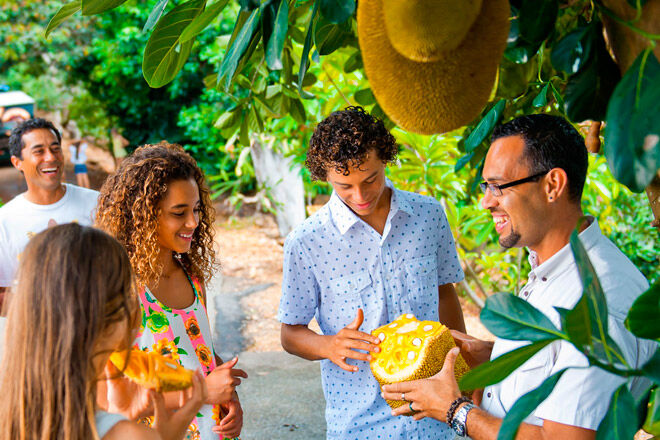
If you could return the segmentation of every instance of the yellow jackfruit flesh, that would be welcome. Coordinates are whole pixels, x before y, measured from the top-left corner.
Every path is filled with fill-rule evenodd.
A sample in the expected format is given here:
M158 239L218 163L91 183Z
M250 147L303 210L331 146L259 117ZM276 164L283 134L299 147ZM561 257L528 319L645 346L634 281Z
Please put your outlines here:
M436 374L441 370L447 353L456 345L448 328L440 323L432 321L418 321L413 314L405 314L390 323L373 330L371 334L380 339L380 353L372 353L370 364L371 371L381 386L387 384L427 378ZM457 380L470 369L460 353L456 360L454 373ZM393 409L408 403L401 400L387 400L388 405Z
M133 349L130 353L126 350L112 353L109 360L130 379L143 387L155 390L159 392L174 391L181 390L192 386L193 371L184 368L175 361L156 352L147 352L137 349ZM128 355L128 363L126 366L126 359Z
M414 61L421 62L438 61L442 54L456 49L463 40L479 14L483 0L383 0L384 22L391 45L403 56Z

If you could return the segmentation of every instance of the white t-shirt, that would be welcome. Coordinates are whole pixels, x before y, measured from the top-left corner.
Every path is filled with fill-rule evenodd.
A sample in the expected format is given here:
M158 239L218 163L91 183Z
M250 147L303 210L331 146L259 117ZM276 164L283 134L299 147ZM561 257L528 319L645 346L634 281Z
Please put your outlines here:
M607 412L612 394L626 380L596 367L588 367L588 359L571 344L565 341L554 341L533 356L500 383L485 388L481 407L496 417L503 418L518 398L537 387L546 379L564 368L571 367L562 376L549 396L524 422L542 426L544 420L596 430ZM595 218L591 225L581 233L579 237L596 271L607 300L609 319L608 326L609 334L622 351L623 356L632 368L640 368L652 355L657 347L656 341L637 338L625 328L624 322L628 310L636 298L648 288L648 282L633 264L601 231ZM538 266L534 253L530 255L531 270L528 281L519 296L545 314L557 327L561 328L560 317L555 307L572 309L580 298L583 289L569 244ZM491 360L529 343L497 338L493 348ZM636 399L650 382L643 378L633 378L628 385Z
M13 281L21 254L31 237L45 229L54 223L59 224L74 222L84 225L91 225L93 221L99 192L69 184L65 184L66 191L63 197L54 204L46 205L38 205L27 200L24 193L17 196L0 208L0 287L10 287Z
M77 165L85 164L87 159L86 150L88 146L86 143L82 143L77 150L76 145L70 145L69 148L71 156L70 160L72 164ZM77 157L75 156L77 152Z

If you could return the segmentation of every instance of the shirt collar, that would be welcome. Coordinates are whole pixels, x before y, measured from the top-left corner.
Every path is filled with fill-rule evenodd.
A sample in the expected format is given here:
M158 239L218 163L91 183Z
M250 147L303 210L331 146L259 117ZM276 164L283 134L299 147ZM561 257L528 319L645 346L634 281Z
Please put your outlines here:
M343 236L352 226L358 222L359 218L340 198L333 190L329 203L329 205L333 220L339 231ZM401 211L411 214L413 213L412 208L406 196L406 193L395 188L392 182L387 177L384 184L392 190L388 220L391 219L396 212Z
M531 273L543 281L546 281L555 275L563 272L565 268L573 264L572 252L569 243L551 257L546 261L539 265L536 253L531 250L528 259L532 268ZM586 216L591 223L586 229L579 234L580 241L587 252L594 247L602 236L602 233L597 220L592 216Z

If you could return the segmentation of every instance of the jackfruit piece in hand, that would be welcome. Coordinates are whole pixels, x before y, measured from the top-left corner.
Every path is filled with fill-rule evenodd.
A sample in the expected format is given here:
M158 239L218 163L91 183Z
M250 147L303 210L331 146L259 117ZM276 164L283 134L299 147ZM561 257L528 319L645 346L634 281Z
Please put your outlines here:
M456 346L449 329L440 323L433 321L418 321L413 314L404 314L390 323L375 329L370 333L380 339L380 353L372 353L370 364L371 371L381 386L393 383L427 378L436 374L441 370L447 353ZM470 369L460 353L456 360L454 373L457 380ZM387 400L388 405L393 409L408 403L402 400Z
M155 390L159 392L176 391L189 388L192 384L193 371L183 367L173 360L162 355L156 352L147 352L136 349L130 350L130 356L128 350L120 351L112 353L110 357L110 361L131 380L143 387ZM125 363L128 355L128 364Z

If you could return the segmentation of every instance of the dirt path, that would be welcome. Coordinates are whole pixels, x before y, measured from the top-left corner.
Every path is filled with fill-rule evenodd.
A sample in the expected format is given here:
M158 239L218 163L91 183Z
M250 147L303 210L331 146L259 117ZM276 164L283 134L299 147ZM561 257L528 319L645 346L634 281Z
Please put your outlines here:
M271 217L258 214L248 218L238 218L234 217L219 222L217 230L216 241L219 247L219 255L222 266L221 271L226 284L228 279L231 284L240 283L244 289L253 286L256 291L242 296L240 302L245 318L243 322L242 331L246 351L281 351L280 338L280 325L277 318L282 278L282 247L276 224ZM479 338L493 340L492 336L481 324L478 319L479 309L473 304L461 299L461 303L465 317L468 333ZM313 328L319 328L313 323Z

